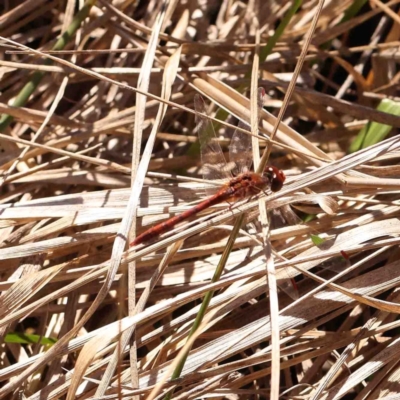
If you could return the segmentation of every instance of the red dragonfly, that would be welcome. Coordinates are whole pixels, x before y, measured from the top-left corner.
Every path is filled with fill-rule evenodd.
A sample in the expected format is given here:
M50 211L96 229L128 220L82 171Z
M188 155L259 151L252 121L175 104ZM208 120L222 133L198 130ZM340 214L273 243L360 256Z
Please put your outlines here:
M195 95L194 104L196 112L196 127L199 137L203 176L205 180L221 182L222 186L214 195L212 189L207 190L209 197L190 209L150 228L135 238L129 246L135 246L152 240L169 231L179 223L214 205L224 202L230 203L251 198L267 190L278 192L283 186L285 179L284 172L273 166L267 166L262 174L249 171L253 161L251 137L242 130L250 130L249 125L240 121L238 127L232 137L229 150L230 163L227 163L215 134L213 126L206 112L205 102L200 95ZM298 298L297 288L295 283L284 269L282 273L288 277L282 280L279 286L293 299ZM263 103L265 93L263 88L259 88L257 110L259 119Z
M253 159L251 149L251 136L238 129L233 134L229 150L231 163L227 163L216 137L212 123L206 116L205 104L203 98L199 95L195 95L194 104L196 112L196 128L198 132L200 144L204 179L215 181L225 182L216 193L212 195L192 208L163 222L156 225L137 236L130 246L135 246L152 240L171 229L179 223L214 205L224 202L234 202L251 198L269 189L274 192L281 190L286 177L283 172L274 166L267 166L262 174L249 171ZM258 116L263 105L264 89L260 88L258 92ZM248 130L250 126L240 121L239 128Z

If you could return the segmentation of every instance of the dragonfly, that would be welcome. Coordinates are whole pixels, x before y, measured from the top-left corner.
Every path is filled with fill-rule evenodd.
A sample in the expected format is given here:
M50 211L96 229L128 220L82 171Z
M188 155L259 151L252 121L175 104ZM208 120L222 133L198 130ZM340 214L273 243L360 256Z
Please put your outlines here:
M144 243L152 241L161 235L173 229L177 224L194 216L210 207L224 202L233 203L243 200L249 200L267 191L276 192L282 188L286 178L284 172L275 166L268 165L261 174L249 171L253 162L252 141L251 136L245 132L250 130L250 126L241 120L232 136L229 148L229 163L227 163L211 122L207 115L205 103L201 95L195 94L194 105L196 113L196 128L199 137L203 176L206 181L220 182L220 188L214 193L215 189L205 189L209 197L188 210L154 226L140 234L130 243L131 247ZM292 299L298 298L297 286L293 279L289 277L289 273L283 269L282 274L287 277L283 279L279 285ZM257 105L258 121L259 123L265 92L263 88L258 88Z
M194 100L194 104L196 112L196 128L199 138L204 180L221 182L222 186L213 195L207 190L209 197L188 210L154 226L139 235L130 243L131 247L150 241L171 230L179 223L190 218L212 206L225 202L232 203L242 200L253 198L263 192L270 190L277 193L282 187L286 178L283 171L274 166L267 166L261 174L249 171L253 160L251 148L251 136L242 131L250 129L248 125L241 121L233 134L229 148L230 162L227 163L211 122L207 115L205 103L202 97L196 93ZM264 88L259 88L258 93L258 118L263 105Z

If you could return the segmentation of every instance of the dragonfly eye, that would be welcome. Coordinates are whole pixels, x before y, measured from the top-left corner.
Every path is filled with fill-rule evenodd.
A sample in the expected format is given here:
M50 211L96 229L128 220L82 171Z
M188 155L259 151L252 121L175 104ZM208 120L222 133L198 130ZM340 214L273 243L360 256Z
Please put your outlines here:
M264 170L264 175L269 179L271 191L275 192L280 191L286 178L283 172L277 168L273 166L269 166Z

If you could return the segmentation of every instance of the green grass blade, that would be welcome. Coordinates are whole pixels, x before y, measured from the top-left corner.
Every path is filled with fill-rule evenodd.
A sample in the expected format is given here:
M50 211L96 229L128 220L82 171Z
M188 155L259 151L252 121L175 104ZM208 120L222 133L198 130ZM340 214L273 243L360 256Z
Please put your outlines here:
M97 0L87 0L85 4L75 16L70 25L57 41L51 50L62 50L81 25L81 24L88 15L91 8ZM46 73L41 71L36 71L32 76L29 82L26 83L12 103L12 107L20 107L24 106ZM13 117L7 114L2 114L0 118L0 131L2 134L13 120ZM50 65L54 62L49 59L45 59L44 65Z
M349 20L358 14L358 13L367 1L368 0L355 0L349 7L345 12L341 22L342 23Z
M244 219L244 213L237 218L234 226L223 253L216 269L213 277L211 281L216 283L220 278L224 269L234 244L238 233L243 223ZM210 291L206 293L204 298L199 311L197 315L187 339L188 341L192 335L196 332L202 321L209 305L214 294L214 291ZM179 363L173 373L170 379L175 379L179 378L181 374L187 359L190 349L188 349L181 359ZM164 400L170 400L173 394L173 391L169 391L164 398Z
M295 0L290 8L287 12L277 28L271 38L269 38L268 42L260 52L260 62L264 62L269 54L271 53L279 38L281 37L290 21L297 11L302 4L302 0Z
M365 126L361 129L357 136L351 144L349 148L350 153L363 149L380 142L385 139L391 130L392 126L379 123L375 122L370 122ZM385 99L380 102L377 108L377 110L390 114L400 116L400 103L394 101L389 99Z
M35 344L39 343L42 345L54 345L57 341L58 340L50 337L44 337L39 335L33 334L26 334L18 332L14 332L12 333L8 333L5 337L4 341L7 343L24 344Z

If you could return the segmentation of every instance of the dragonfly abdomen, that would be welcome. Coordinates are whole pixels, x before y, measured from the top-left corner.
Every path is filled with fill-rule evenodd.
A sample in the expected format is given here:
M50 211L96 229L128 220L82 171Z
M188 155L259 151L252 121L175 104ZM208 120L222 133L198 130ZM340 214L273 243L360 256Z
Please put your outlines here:
M206 199L197 205L190 209L163 222L158 224L136 237L133 242L130 243L130 246L134 246L151 240L173 228L174 226L183 221L211 206L215 205L227 200L234 195L234 191L229 188L224 189L226 190L221 190L214 195Z

